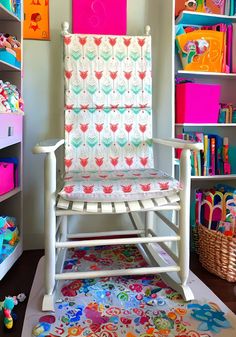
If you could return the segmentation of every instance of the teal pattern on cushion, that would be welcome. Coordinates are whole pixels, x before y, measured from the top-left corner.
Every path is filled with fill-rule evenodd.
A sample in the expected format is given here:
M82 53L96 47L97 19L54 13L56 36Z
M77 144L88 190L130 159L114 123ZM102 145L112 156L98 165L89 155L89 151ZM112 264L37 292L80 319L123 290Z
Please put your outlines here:
M117 170L128 169L145 169L153 167L153 155L150 140L152 136L152 119L151 112L152 108L151 51L151 36L120 36L78 35L74 34L65 37L65 154L65 164L66 172L75 171Z

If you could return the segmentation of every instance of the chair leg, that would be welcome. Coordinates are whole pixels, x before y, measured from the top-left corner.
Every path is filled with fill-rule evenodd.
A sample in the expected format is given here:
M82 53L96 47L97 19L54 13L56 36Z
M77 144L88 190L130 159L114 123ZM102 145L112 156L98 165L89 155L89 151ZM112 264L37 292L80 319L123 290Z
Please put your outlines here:
M190 246L189 248L190 242L189 236L190 234L189 225L189 221L186 221L188 211L183 203L180 211L179 220L180 223L179 230L180 241L178 245L179 255L179 264L180 270L178 273L180 280L180 292L186 301L194 300L194 296L191 289L190 288L187 284L189 274L190 254Z
M54 311L53 294L55 286L55 278L56 254L55 246L56 224L56 215L49 211L45 213L52 213L44 216L46 220L45 225L45 295L43 301L43 306L42 311Z
M184 296L186 300L190 300L194 299L191 289L187 286L187 282L189 274L190 256L190 174L191 170L190 163L190 150L183 150L181 155L180 176L184 184L184 188L180 192L180 204L181 208L179 214L179 231L180 241L178 246L179 250L179 264L180 270L178 273L181 282L180 285L183 290Z
M188 279L189 271L190 258L189 253L189 248L190 242L189 237L190 233L189 228L189 224L184 223L184 209L180 211L180 222L179 233L181 240L180 238L179 247L179 263L180 269L179 274L178 272L181 282L181 284L186 285Z
M56 215L55 208L56 202L55 198L56 184L55 174L56 170L56 165L55 154L50 153L46 156L44 169L45 181L44 217L45 226L44 230L45 240L45 294L43 300L42 311L54 311L54 307L53 294L55 286L56 260L56 251L55 247L56 235Z
M55 231L56 225L56 216L54 216L54 220L52 216L51 218L51 222L48 218L49 222L45 222L45 294L44 296L42 310L45 311L53 311L54 307L53 294L55 286L55 274L56 258L55 241L56 229Z

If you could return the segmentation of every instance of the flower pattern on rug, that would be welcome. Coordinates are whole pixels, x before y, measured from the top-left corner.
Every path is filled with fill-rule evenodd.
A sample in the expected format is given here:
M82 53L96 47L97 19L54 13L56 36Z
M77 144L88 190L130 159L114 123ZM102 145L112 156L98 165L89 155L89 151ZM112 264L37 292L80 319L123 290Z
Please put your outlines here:
M168 337L211 337L224 330L232 328L225 315L215 303L198 303L194 300L190 303L184 302L180 295L169 287L157 276L140 276L138 277L109 277L97 279L77 280L64 282L60 287L57 299L55 314L42 315L38 324L32 329L32 337L70 337L74 336L89 337ZM64 265L64 271L91 270L109 269L111 265L116 268L139 267L147 266L146 262L136 247L129 245L125 246L110 246L90 248L71 249Z

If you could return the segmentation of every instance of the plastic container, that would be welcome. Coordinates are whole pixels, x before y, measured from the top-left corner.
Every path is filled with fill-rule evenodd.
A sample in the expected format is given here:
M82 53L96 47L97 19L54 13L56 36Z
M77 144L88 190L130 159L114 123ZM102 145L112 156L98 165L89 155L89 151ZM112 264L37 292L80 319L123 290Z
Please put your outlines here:
M181 83L176 85L176 124L193 123L197 124L210 123L208 124L218 123L218 119L220 106L220 102L221 86L217 84L210 84L188 83Z
M0 165L0 195L2 195L9 192L14 189L14 165L13 163L9 163L1 162Z
M14 247L17 243L19 239L19 233L18 229L16 225L16 220L14 217L4 216L0 216L0 255L3 254L9 254L13 251L11 247L15 248ZM1 262L1 256L0 258L0 264Z
M6 50L2 50L4 49L0 50L0 60L5 62L9 64L10 65L11 65L20 69L21 67L21 62L19 62L15 56Z
M13 12L13 8L14 10L13 5L13 4L12 0L0 0L0 3L8 10L12 12Z

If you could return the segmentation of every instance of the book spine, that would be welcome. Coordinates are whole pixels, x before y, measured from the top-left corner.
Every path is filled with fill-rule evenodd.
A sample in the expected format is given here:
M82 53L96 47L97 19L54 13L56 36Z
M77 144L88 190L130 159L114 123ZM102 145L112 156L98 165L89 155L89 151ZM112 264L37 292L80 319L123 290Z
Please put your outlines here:
M216 150L215 152L216 148L216 143L215 138L211 138L210 140L211 144L210 143L211 149L211 175L215 175L216 171L215 173L215 167L216 165L215 160Z
M230 16L233 16L234 14L234 0L231 0L230 5Z
M229 123L232 123L233 107L233 105L231 104L229 104Z
M228 137L224 137L223 142L223 160L224 174L231 174L231 166L229 162L229 152L228 154L229 148L229 142Z
M211 174L210 173L211 165L211 145L209 135L208 138L208 142L207 157L208 155L207 162L207 175Z
M194 166L195 176L199 176L198 168L198 164L197 151L193 151L194 161Z
M201 154L199 150L197 153L198 168L198 175L201 176L202 175L201 164Z
M207 176L207 168L208 162L207 164L208 158L208 136L206 135L204 135L204 166L203 175L206 176Z
M232 72L235 73L236 73L236 23L233 23L232 26ZM235 14L236 16L236 13Z

